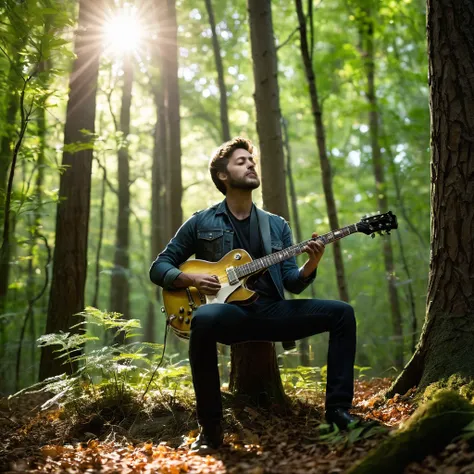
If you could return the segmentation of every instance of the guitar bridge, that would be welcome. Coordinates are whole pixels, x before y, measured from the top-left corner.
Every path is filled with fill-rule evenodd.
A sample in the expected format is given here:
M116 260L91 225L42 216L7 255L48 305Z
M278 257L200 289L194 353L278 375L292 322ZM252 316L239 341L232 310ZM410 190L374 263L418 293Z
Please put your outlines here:
M226 269L226 271L228 279L230 285L236 285L239 281L239 279L237 275L236 270L235 268L231 266Z

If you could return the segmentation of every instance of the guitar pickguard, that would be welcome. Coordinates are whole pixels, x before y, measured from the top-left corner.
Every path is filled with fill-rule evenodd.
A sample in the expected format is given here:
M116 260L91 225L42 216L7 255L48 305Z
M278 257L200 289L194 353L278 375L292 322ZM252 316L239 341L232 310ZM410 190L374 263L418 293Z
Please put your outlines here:
M205 295L206 300L206 304L225 303L229 296L235 291L242 286L242 282L240 281L234 285L226 284L222 285L220 291L215 295Z

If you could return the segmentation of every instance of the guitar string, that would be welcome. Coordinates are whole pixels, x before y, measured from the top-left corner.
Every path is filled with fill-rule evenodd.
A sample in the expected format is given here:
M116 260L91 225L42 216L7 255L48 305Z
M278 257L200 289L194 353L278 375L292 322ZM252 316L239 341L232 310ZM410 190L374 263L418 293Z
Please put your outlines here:
M337 230L329 232L315 238L311 238L282 250L242 265L235 268L238 278L241 278L278 263L291 257L301 254L305 245L312 240L322 240L325 245L326 245L358 231L356 223Z

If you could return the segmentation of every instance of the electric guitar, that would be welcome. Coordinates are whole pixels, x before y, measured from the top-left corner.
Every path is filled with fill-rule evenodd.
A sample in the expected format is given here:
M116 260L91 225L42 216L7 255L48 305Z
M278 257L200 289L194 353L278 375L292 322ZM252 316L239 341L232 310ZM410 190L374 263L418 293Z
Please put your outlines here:
M188 273L196 273L214 275L218 277L221 287L216 295L204 295L196 287L172 290L163 290L164 311L167 316L167 321L177 336L184 339L189 339L191 321L194 311L203 304L226 303L238 303L243 304L252 302L256 298L256 293L247 287L248 280L271 266L302 253L305 246L311 240L322 240L326 245L354 233L359 232L375 237L375 233L384 234L389 234L391 229L397 229L398 225L396 216L390 212L364 217L359 222L302 242L279 251L254 260L244 249L236 249L229 252L218 262L212 262L196 259L192 259L185 262L179 267L181 271Z

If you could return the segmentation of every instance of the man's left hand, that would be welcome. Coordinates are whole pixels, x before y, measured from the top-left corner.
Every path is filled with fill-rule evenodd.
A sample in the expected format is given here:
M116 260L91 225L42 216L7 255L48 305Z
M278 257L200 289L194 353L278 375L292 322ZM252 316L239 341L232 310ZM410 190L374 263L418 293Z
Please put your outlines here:
M303 277L309 276L317 267L323 255L325 250L325 246L323 242L319 239L309 241L302 250L308 254L308 260L305 264L303 268ZM318 238L318 233L313 233L311 238Z

